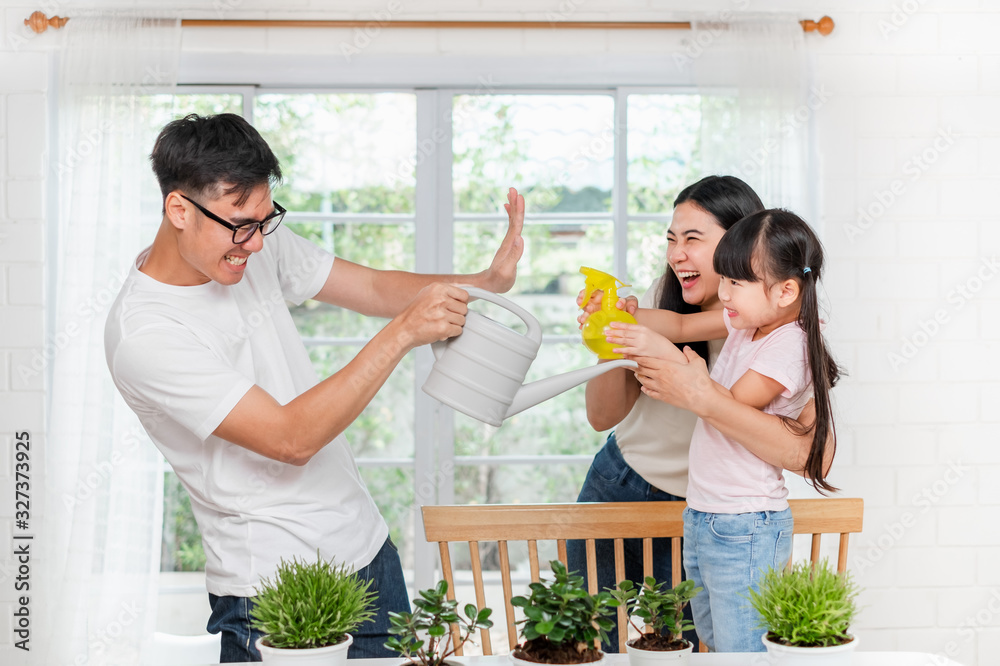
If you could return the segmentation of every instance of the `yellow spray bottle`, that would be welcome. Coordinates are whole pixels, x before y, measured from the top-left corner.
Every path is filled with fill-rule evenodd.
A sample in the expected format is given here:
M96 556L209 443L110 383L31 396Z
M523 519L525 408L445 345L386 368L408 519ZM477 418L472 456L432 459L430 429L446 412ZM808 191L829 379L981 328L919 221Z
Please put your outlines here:
M602 359L622 359L622 355L613 352L615 345L607 342L604 330L612 321L631 323L637 323L635 318L627 312L616 307L619 298L617 292L619 286L626 287L630 286L612 275L593 268L581 267L580 272L586 276L586 284L583 304L589 303L594 290L598 289L602 290L601 310L595 312L588 317L582 329L583 344Z

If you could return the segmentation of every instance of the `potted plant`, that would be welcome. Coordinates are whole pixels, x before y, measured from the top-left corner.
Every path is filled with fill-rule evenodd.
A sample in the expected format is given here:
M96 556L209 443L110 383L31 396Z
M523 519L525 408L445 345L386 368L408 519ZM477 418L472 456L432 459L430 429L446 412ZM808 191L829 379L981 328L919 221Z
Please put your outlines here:
M619 603L625 607L630 624L638 631L639 637L627 641L626 648L631 666L650 666L661 662L684 663L693 650L693 644L683 637L683 632L694 628L693 622L684 619L683 610L688 604L703 588L696 587L693 580L684 580L674 588L665 588L666 583L657 583L656 578L646 577L641 588L636 588L631 580L622 580L612 594ZM651 631L646 631L632 620L633 616L638 617Z
M395 651L412 662L426 666L440 666L463 645L470 639L474 631L482 628L489 629L494 625L489 618L492 612L489 608L478 609L470 603L464 607L465 619L456 610L458 601L446 599L448 581L440 581L435 588L417 592L419 597L412 602L416 609L413 613L389 613L390 623L389 633L393 636L384 644L387 648ZM458 626L455 634L450 630L453 624Z
M815 566L808 562L800 562L787 569L769 569L761 578L759 590L749 590L749 600L761 617L761 626L767 630L763 640L775 663L781 666L812 663L820 657L824 665L849 664L858 639L847 632L857 611L856 600L858 589L848 573L840 574L832 570L825 560Z
M601 662L605 654L594 645L595 639L607 642L607 631L615 625L609 617L618 603L607 590L591 596L584 588L582 576L571 575L563 564L557 560L550 562L554 577L551 581L530 583L530 595L512 597L512 606L523 608L525 617L517 623L523 623L521 634L524 641L511 652L513 660L522 662L571 664Z
M368 590L372 581L364 581L345 565L335 566L333 562L323 560L317 551L317 561L311 564L293 557L290 563L281 558L273 579L264 578L255 590L254 606L251 612L251 625L265 635L255 643L265 664L276 666L314 664L345 664L347 651L353 640L350 632L373 617L376 593Z

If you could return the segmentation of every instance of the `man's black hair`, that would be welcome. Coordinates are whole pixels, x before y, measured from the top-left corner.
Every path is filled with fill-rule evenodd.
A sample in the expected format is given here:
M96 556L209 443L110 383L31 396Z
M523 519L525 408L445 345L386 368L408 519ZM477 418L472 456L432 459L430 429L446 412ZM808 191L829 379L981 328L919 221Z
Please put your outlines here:
M193 196L208 196L213 197L236 194L238 206L246 202L253 190L262 185L275 185L282 179L279 162L264 139L245 119L235 114L225 113L211 116L188 115L167 124L157 137L150 159L164 198L172 191L179 190Z

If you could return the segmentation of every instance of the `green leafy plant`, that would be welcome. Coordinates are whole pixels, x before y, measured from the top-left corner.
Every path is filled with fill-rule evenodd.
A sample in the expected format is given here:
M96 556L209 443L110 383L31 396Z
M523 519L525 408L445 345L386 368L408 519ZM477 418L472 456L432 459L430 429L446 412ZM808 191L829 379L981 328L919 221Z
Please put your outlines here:
M658 583L654 577L645 577L642 587L637 588L631 580L622 580L611 593L618 603L626 608L629 621L641 636L631 645L640 649L677 649L686 647L688 643L683 636L683 632L695 628L692 622L684 618L683 611L688 604L702 589L691 580L682 581L674 588L665 588L666 582ZM633 616L642 620L644 625L648 625L652 631L647 632L633 621ZM662 636L665 629L668 635Z
M332 561L323 560L317 551L317 562L311 564L293 557L290 562L280 561L273 579L264 578L255 590L254 607L251 613L251 625L265 634L264 643L270 647L299 649L324 647L343 642L345 635L375 616L373 608L377 593L369 590L372 581L365 581L345 565L335 566Z
M761 617L761 627L767 629L769 639L789 646L812 647L839 645L853 640L847 632L857 612L856 597L859 591L848 573L836 573L825 560L814 567L808 562L800 562L787 569L770 569L763 575L758 590L749 590L749 600Z
M447 581L440 581L435 588L420 591L413 604L417 609L412 613L389 613L391 638L385 643L386 647L413 661L429 666L439 666L461 646L469 640L475 630L482 628L489 629L494 625L489 618L492 612L489 608L477 609L472 603L464 606L465 618L461 617L457 611L457 601L446 599L448 587ZM452 625L457 625L458 637L456 641L450 629Z
M618 603L610 593L605 591L592 596L583 587L583 577L569 573L560 560L550 562L554 577L551 581L530 583L530 595L512 597L511 602L513 606L522 608L525 616L519 623L523 623L521 634L526 642L515 651L515 656L545 663L584 663L598 660L602 654L594 645L595 638L607 643L607 631L615 626L609 616Z

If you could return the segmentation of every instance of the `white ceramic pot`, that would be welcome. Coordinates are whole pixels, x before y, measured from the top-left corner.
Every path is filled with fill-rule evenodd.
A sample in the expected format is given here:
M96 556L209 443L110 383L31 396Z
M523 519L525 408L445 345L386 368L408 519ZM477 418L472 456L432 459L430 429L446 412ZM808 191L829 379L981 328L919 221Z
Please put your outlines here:
M516 666L540 666L538 663L517 658L511 652L508 656L512 663ZM604 666L607 662L607 655L602 652L599 660L592 662L585 663L580 666Z
M770 656L773 666L851 666L851 655L856 648L859 641L856 635L851 642L845 644L827 647L794 647L772 642L764 635L762 640Z
M680 650L660 651L646 650L633 647L626 642L626 648L629 660L630 666L661 666L666 663L672 666L677 666L689 663L689 658L693 650L693 645L689 642L686 648Z
M255 644L262 657L263 663L267 666L346 666L348 650L353 641L353 637L348 633L346 640L335 645L318 648L297 649L275 648L265 645L262 638L257 640Z

